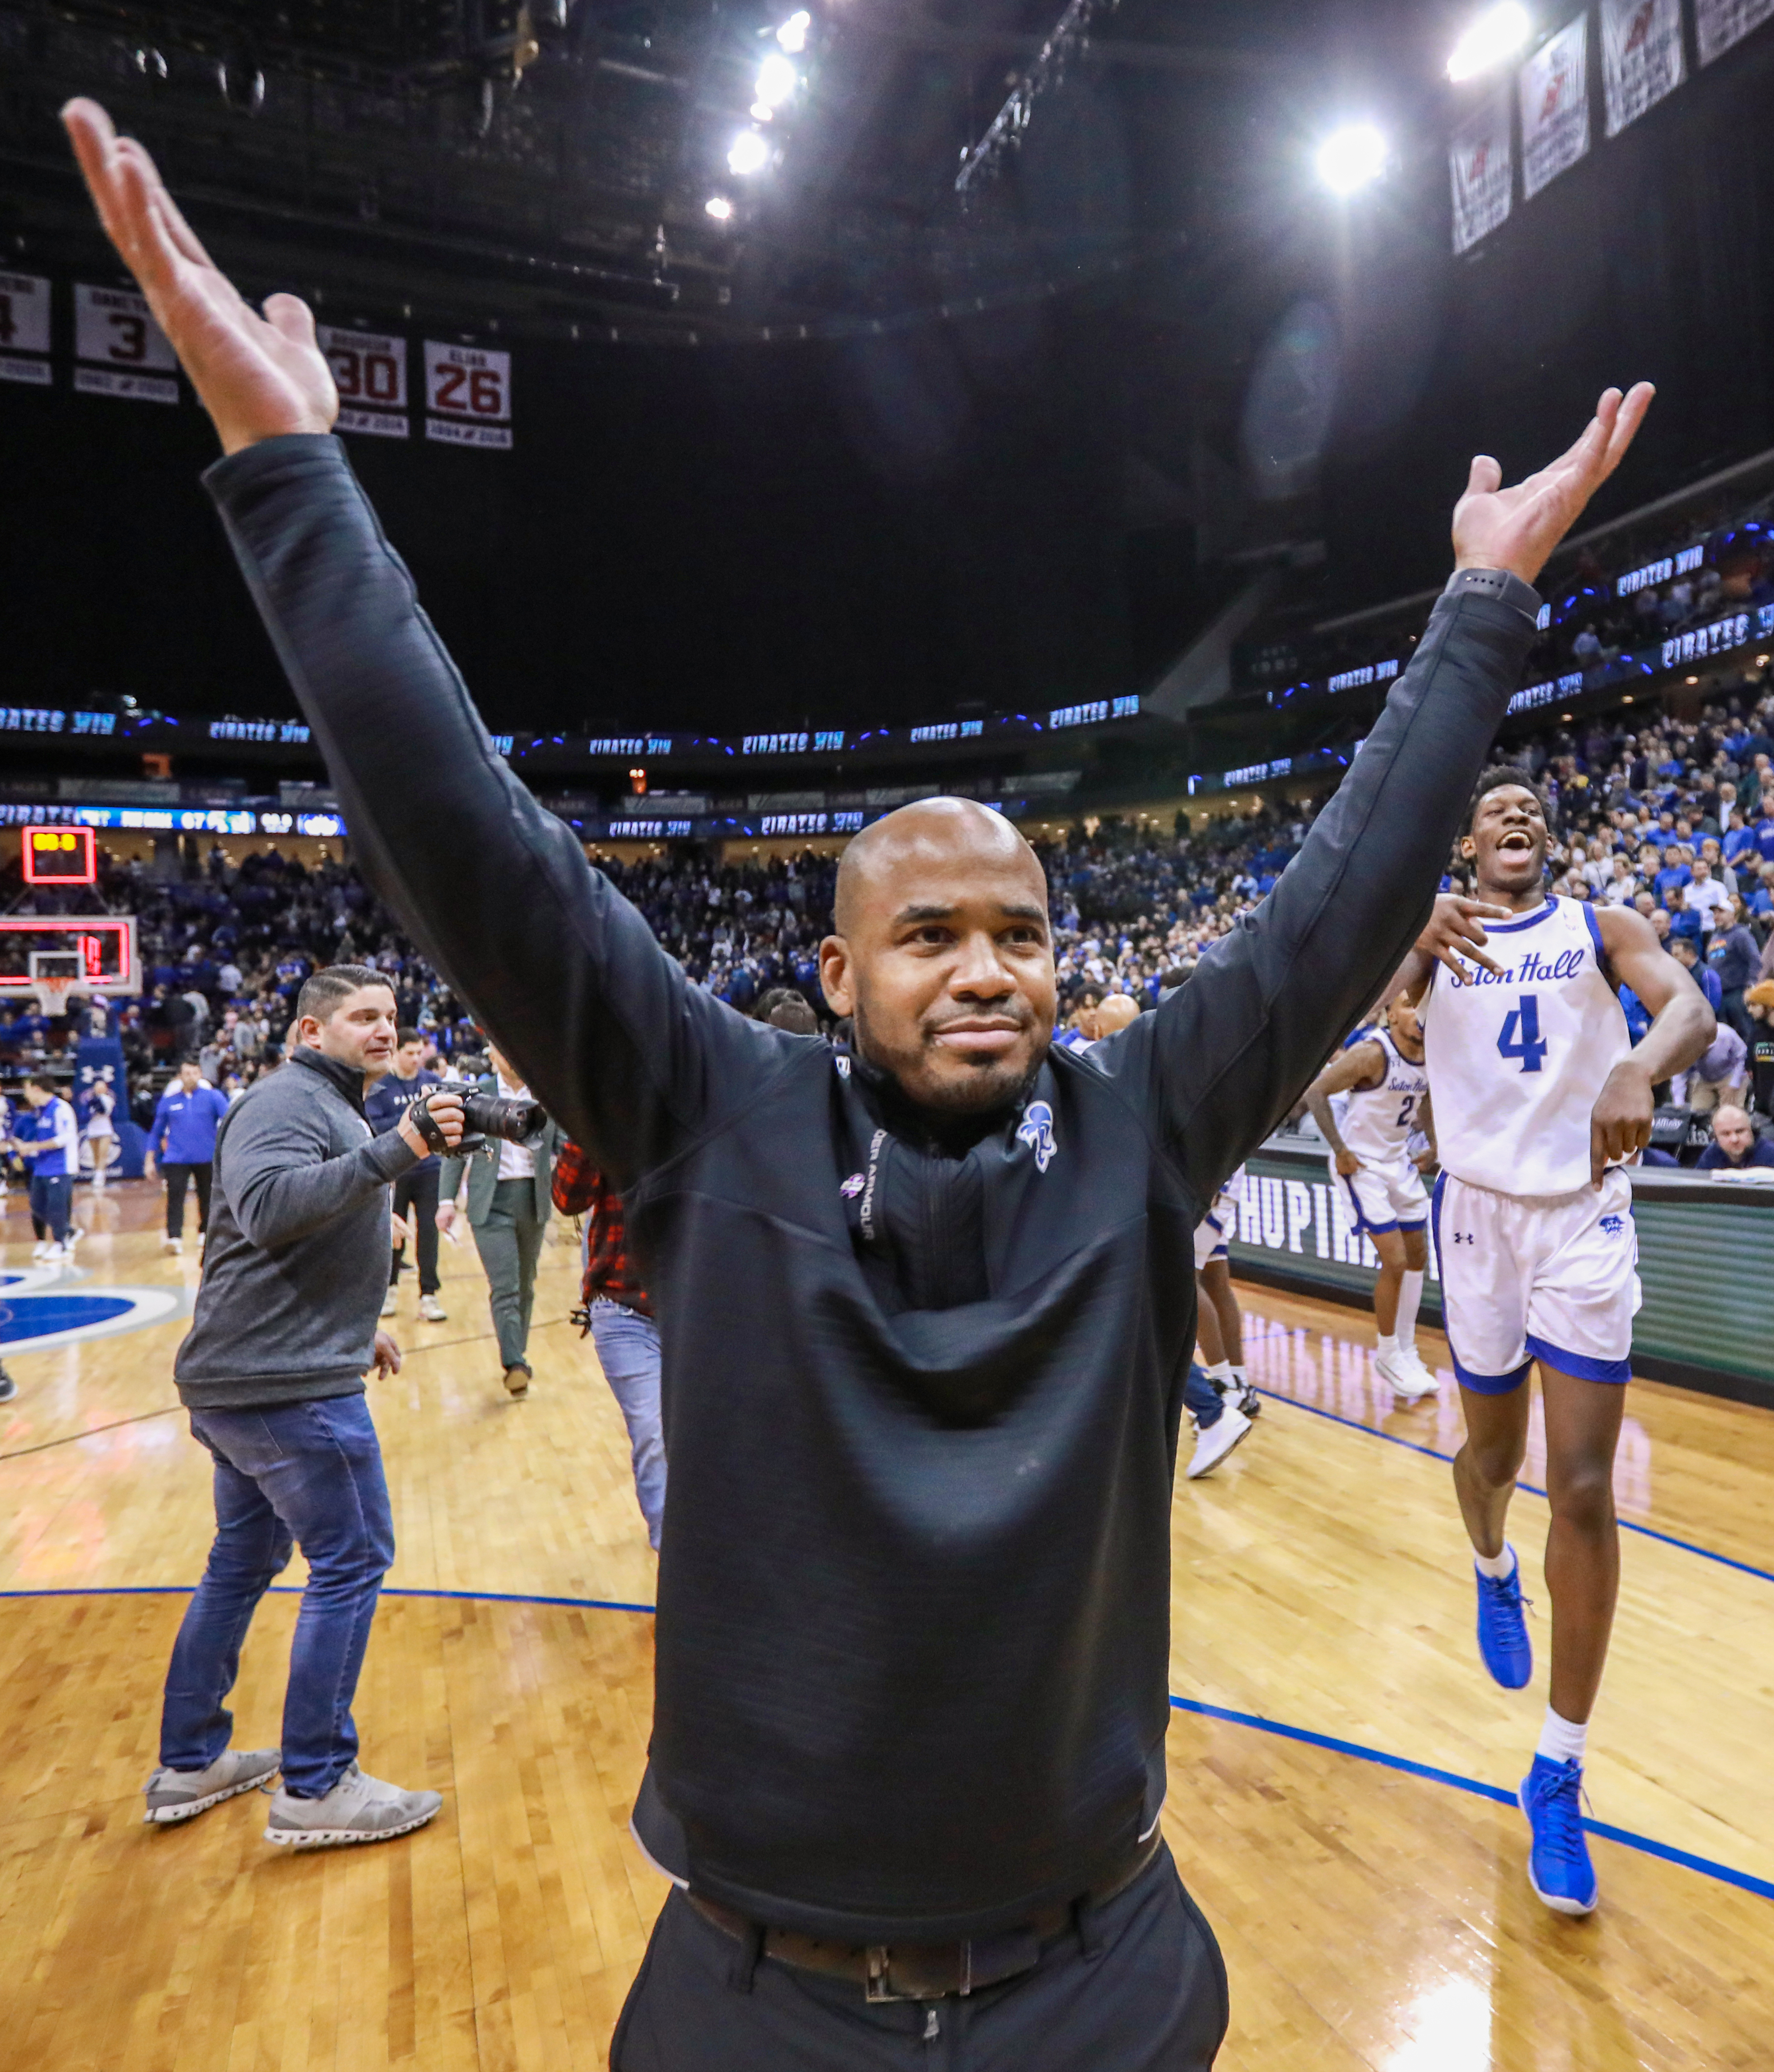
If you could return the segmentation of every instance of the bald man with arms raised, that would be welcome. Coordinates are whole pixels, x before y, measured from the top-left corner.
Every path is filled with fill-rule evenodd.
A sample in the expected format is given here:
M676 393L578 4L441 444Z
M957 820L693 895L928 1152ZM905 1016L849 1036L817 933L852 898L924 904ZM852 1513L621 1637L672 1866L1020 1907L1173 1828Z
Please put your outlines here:
M1286 1112L1423 930L1452 837L1535 631L1532 578L1632 437L1649 393L1609 393L1570 452L1514 490L1480 458L1455 516L1455 576L1365 747L1274 892L1167 1002L1081 1059L1051 1046L1056 980L1042 870L1015 829L973 804L936 800L888 816L849 849L821 974L833 1010L854 1018L855 1053L745 1020L689 981L632 908L504 767L330 431L336 398L306 308L286 297L254 313L214 269L141 152L79 103L68 121L101 216L215 420L226 455L206 477L243 572L330 766L362 867L566 1130L616 1185L661 1327L670 1496L663 1522L652 1758L633 1818L641 1845L676 1880L611 2045L614 2072L773 2072L941 2064L949 2072L1193 2072L1212 2063L1227 2021L1225 1968L1163 1843L1171 1478L1195 1319L1190 1233L1218 1185ZM1448 941L1471 924L1444 902Z

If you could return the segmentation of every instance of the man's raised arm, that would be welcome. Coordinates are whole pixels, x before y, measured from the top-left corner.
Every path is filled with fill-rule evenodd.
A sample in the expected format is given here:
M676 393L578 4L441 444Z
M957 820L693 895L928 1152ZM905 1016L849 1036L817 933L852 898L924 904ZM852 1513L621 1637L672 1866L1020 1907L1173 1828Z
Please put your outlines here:
M331 432L338 399L307 306L292 296L274 296L256 313L207 257L138 143L118 137L95 103L74 101L64 117L99 214L214 421L225 453L206 479L277 650L328 764L364 874L424 952L482 1018L554 1116L624 1186L702 1124L713 1086L733 1097L739 1054L762 1062L739 1023L661 952L642 918L587 861L571 831L539 806L496 755L463 685ZM725 1070L710 1053L734 1054Z
M1648 384L1606 392L1587 430L1559 461L1509 490L1493 458L1477 458L1453 520L1456 572L1373 734L1269 898L1204 959L1194 979L1153 1018L1156 1093L1161 1125L1202 1202L1294 1104L1323 1060L1406 960L1428 917L1451 846L1535 633L1538 598L1530 586L1554 547L1627 450L1653 397Z

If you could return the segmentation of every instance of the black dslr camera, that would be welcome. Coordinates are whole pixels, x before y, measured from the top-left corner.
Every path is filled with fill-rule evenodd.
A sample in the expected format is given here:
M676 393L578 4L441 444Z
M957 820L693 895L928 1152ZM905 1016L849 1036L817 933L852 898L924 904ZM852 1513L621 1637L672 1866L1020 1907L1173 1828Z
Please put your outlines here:
M409 1104L409 1113L430 1151L447 1156L493 1155L494 1140L524 1144L539 1136L548 1121L546 1112L540 1104L527 1100L508 1099L467 1086L446 1083L446 1090L459 1093L463 1110L463 1134L455 1146L450 1146L424 1103L428 1096L439 1089L427 1088Z

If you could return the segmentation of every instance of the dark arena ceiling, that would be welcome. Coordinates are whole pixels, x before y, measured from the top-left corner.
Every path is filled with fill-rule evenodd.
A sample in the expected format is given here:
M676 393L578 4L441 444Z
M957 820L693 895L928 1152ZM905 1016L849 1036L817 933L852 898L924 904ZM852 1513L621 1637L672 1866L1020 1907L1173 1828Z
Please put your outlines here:
M1256 236L1277 191L1274 152L1252 147L1319 109L1330 80L1436 51L1451 10L1442 5L1327 7L1315 0L1187 6L1167 0L813 0L795 92L764 130L775 158L764 178L735 179L725 161L793 0L331 0L146 7L120 0L5 0L0 6L0 249L83 259L93 236L52 117L65 96L92 92L150 145L223 258L256 285L296 286L350 314L441 317L523 333L681 339L832 334L1050 294L1197 246ZM1014 92L1034 90L1035 119L957 191L957 171Z

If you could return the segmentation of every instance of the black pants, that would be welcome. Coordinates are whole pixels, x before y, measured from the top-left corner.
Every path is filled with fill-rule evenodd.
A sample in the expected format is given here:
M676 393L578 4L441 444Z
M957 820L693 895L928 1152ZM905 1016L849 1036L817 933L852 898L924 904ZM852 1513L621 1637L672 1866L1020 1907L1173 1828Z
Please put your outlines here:
M679 1890L668 1897L611 2043L611 2072L1207 2072L1222 2041L1229 2019L1226 1972L1212 1933L1181 1884L1167 1848L1128 1890L1048 1946L1035 1970L965 1998L869 2004L862 1986L762 1959L747 1979L745 1947L703 1919Z
M404 1218L415 1210L418 1230L417 1248L421 1296L437 1294L439 1291L438 1212L439 1197L439 1170L434 1161L401 1174L394 1182L393 1213ZM389 1285L397 1285L405 1263L405 1245L392 1248Z
M182 1236L187 1182L196 1182L200 1235L207 1230L213 1169L212 1162L189 1163L162 1161L160 1170L166 1183L167 1235L175 1239Z

